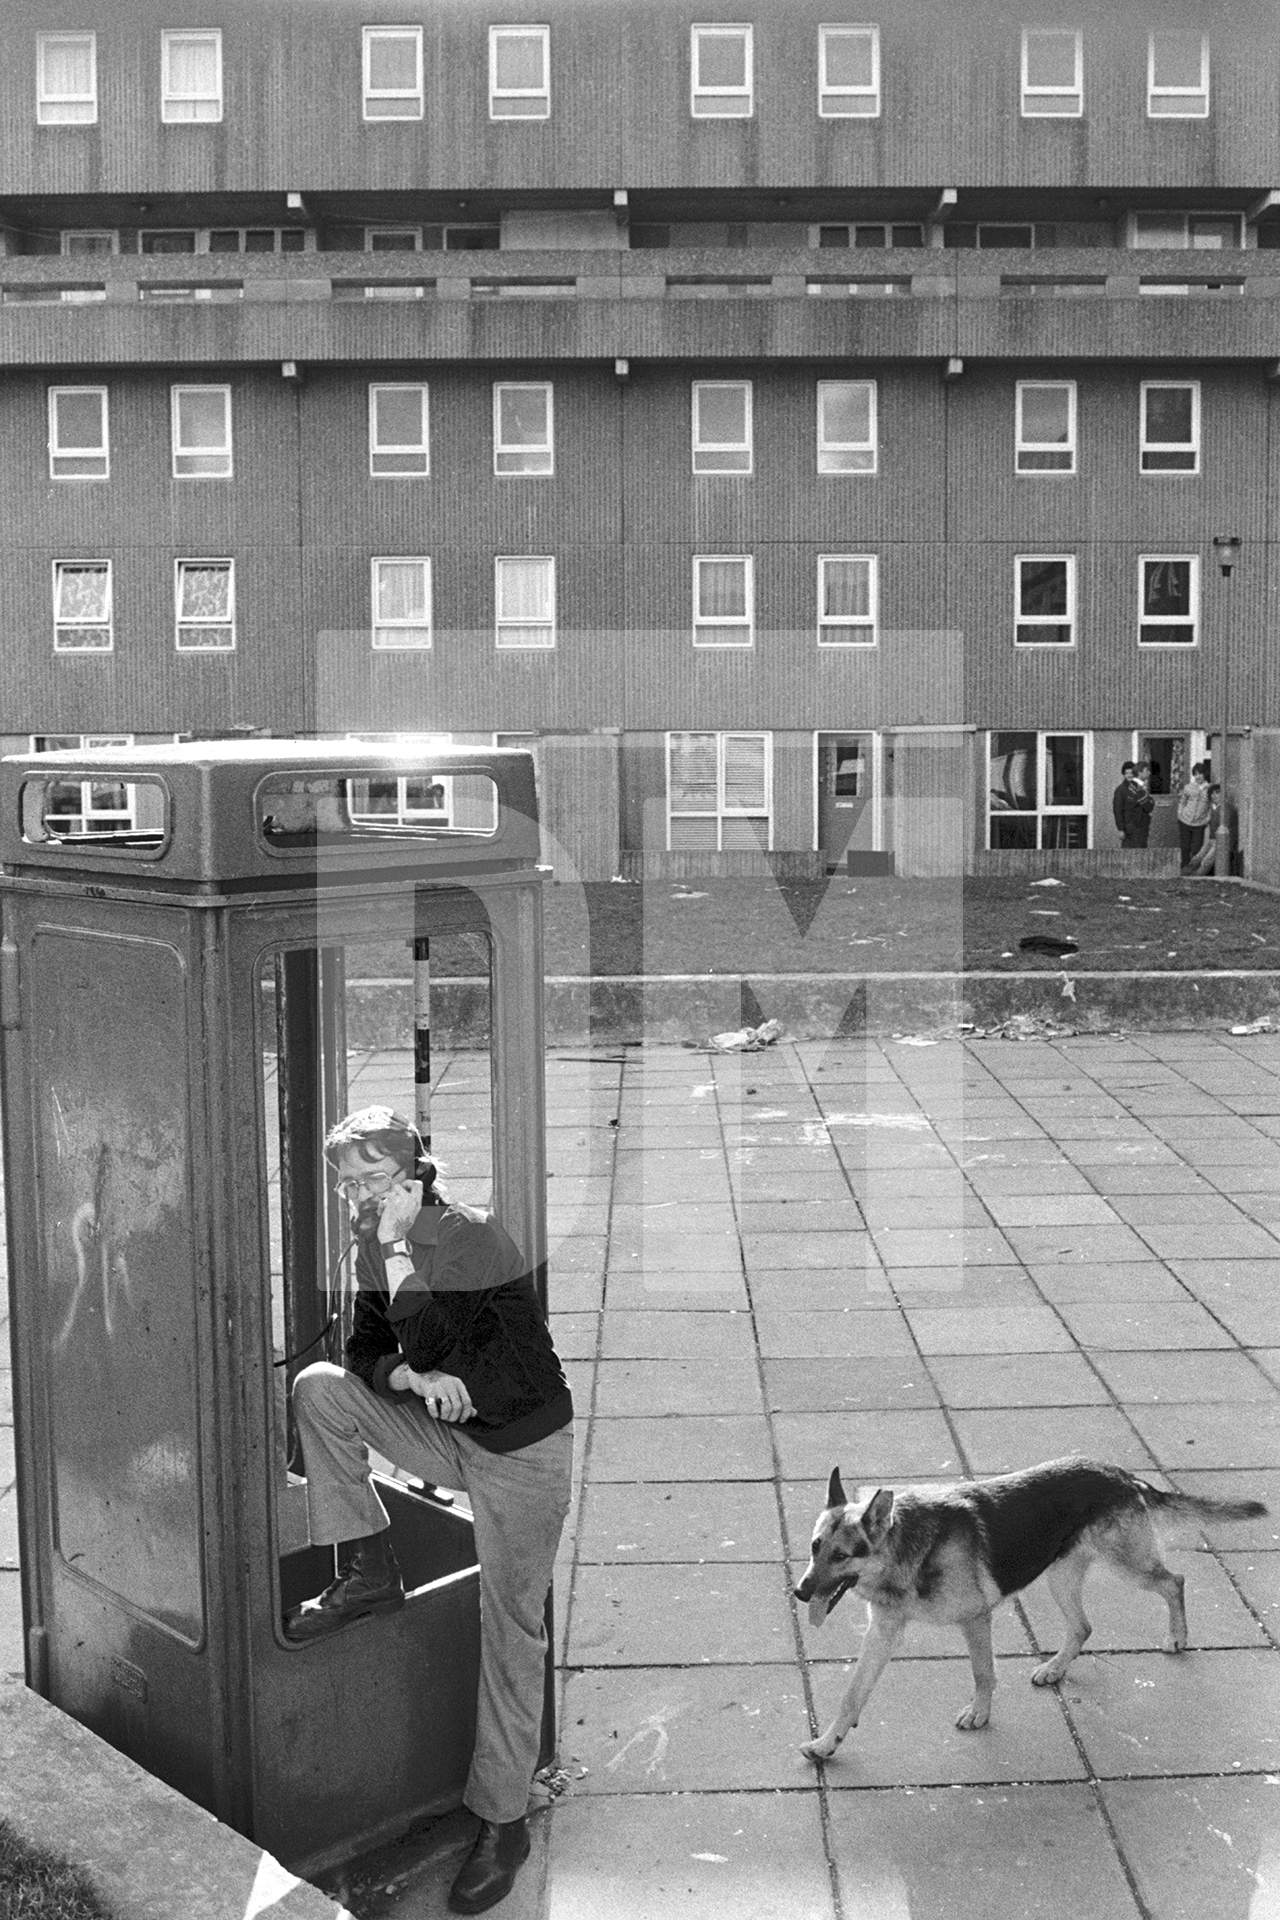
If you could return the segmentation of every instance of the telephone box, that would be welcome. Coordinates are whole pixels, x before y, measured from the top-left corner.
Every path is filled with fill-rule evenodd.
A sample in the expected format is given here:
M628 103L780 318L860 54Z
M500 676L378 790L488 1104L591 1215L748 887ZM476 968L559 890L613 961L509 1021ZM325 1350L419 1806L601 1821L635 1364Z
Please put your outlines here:
M405 1608L303 1646L284 1640L282 1613L333 1578L333 1549L311 1548L286 1386L311 1359L339 1358L350 1299L349 1235L322 1166L323 1133L347 1108L386 1101L430 1124L453 1197L490 1205L527 1256L546 1303L541 876L533 765L528 753L255 740L20 756L0 764L0 1019L21 1557L29 1685L300 1873L317 1872L459 1802L472 1747L478 1656L478 1585L473 1532L463 1501L388 1477L380 1482L410 1594ZM464 1030L433 1077L430 1054L431 981L438 1015ZM543 1760L553 1748L550 1652Z

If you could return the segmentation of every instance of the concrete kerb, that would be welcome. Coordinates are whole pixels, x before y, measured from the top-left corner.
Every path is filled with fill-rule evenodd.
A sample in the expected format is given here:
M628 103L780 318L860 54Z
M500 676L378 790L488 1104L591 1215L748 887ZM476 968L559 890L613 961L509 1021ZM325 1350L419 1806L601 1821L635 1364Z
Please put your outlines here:
M23 1839L81 1868L118 1920L256 1920L352 1920L348 1911L290 1873L273 1857L125 1757L17 1679L0 1678L0 1814Z
M550 977L544 1001L548 1045L699 1041L718 1031L777 1017L793 1040L816 1040L960 1026L995 1027L1019 1014L1088 1031L1218 1027L1280 1013L1280 972L1273 970L1102 972L1067 967L1061 970L839 974L705 975ZM386 979L348 982L347 1030L351 1045L372 1049L399 1046L412 1021L411 982ZM487 1035L487 982L468 979L433 983L433 1037L446 1047L482 1044Z

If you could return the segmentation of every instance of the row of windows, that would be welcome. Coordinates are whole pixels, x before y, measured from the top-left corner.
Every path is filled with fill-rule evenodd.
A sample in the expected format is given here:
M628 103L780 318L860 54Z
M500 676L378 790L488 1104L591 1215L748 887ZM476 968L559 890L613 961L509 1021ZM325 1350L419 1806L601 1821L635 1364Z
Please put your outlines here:
M707 23L690 28L690 112L694 118L750 118L755 108L754 28L749 24ZM362 113L365 121L418 121L425 115L424 30L420 25L367 26L362 29ZM820 117L877 119L882 111L879 25L839 23L819 26L816 106ZM548 25L492 25L488 31L488 92L490 119L548 119L551 111L550 30ZM219 29L165 30L161 36L160 110L164 123L220 122L223 114L222 34ZM37 40L37 123L44 125L94 124L98 118L97 35L80 32L43 34ZM1070 29L1027 28L1021 36L1020 111L1025 118L1080 117L1084 111L1082 34ZM1205 118L1209 111L1209 41L1197 30L1167 29L1149 33L1147 62L1147 113L1150 118Z
M1020 555L1015 558L1013 638L1019 648L1071 648L1078 642L1076 555ZM429 650L433 639L432 561L429 556L373 557L370 580L372 646L376 651ZM879 564L877 555L841 553L817 556L816 636L819 647L874 647L878 641ZM694 646L743 648L755 644L754 555L695 555L692 562L692 637ZM554 556L496 556L493 596L495 646L505 649L550 649L556 643L556 562ZM52 565L54 650L60 653L109 652L114 647L113 566L109 559L54 560ZM1198 555L1142 555L1138 561L1137 642L1144 647L1194 647L1198 637L1199 570ZM179 651L231 650L235 644L234 562L226 557L176 560L174 586L175 644Z
M1124 214L1118 235L1115 222L977 221L935 217L935 224L883 220L808 223L804 241L818 249L924 249L935 236L944 249L1023 250L1057 246L1124 247L1143 250L1242 250L1247 228L1243 213L1147 208ZM322 227L253 227L73 228L20 235L23 255L77 257L140 253L144 256L355 251L386 253L498 250L502 244L501 218L483 224L383 222L361 225L332 222ZM662 223L632 222L626 232L630 249L795 245L796 223L683 221ZM1280 234L1265 226L1255 233L1258 247L1272 246Z
M691 471L698 475L745 476L754 472L753 382L716 380L691 383ZM555 471L554 400L552 382L497 382L492 389L493 473L498 476L550 476ZM430 474L430 412L428 383L370 383L368 390L368 470L374 477L422 477ZM1074 474L1077 470L1077 389L1075 381L1021 381L1015 387L1015 469L1020 474ZM230 386L178 385L170 389L171 473L178 479L230 478L233 474L232 399ZM61 386L48 389L48 472L54 480L101 480L110 478L109 396L106 386ZM816 471L820 474L875 474L878 469L877 383L873 380L816 382ZM1198 381L1146 381L1139 388L1140 468L1146 474L1197 474L1200 469L1201 411Z

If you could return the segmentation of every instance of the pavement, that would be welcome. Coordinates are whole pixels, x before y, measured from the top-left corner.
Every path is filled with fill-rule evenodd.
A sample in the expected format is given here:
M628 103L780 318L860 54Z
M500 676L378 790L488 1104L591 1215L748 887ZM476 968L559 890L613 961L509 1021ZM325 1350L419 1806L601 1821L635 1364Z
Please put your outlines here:
M556 1575L561 1777L501 1920L1082 1920L1277 1920L1280 1915L1280 1518L1183 1532L1170 1561L1186 1575L1192 1652L1163 1655L1164 1605L1099 1577L1086 1594L1095 1636L1057 1691L1032 1690L1030 1667L1057 1644L1057 1611L1040 1583L996 1615L999 1682L990 1728L963 1734L953 1724L969 1688L961 1638L919 1631L884 1676L860 1725L821 1771L798 1748L832 1713L863 1626L853 1599L816 1632L789 1596L833 1464L850 1487L1000 1472L1079 1449L1188 1490L1262 1497L1280 1517L1280 1037L1190 1033L1029 1041L851 1038L728 1056L657 1046L552 1051L547 1064L552 1325L578 1404L577 1492ZM438 1916L470 1833L458 1813L324 1881L363 1920ZM458 1198L483 1199L487 1183L488 1061L459 1052L437 1078L434 1130ZM13 1499L0 1494L0 1667L21 1668ZM351 1103L409 1096L409 1056L377 1052L351 1060ZM0 1488L12 1479L11 1427L0 1433Z

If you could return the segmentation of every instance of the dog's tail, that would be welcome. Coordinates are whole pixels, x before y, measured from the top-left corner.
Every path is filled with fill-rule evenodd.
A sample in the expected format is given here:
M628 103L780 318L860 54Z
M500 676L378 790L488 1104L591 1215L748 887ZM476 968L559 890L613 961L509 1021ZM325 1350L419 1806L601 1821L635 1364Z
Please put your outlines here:
M1142 1481L1143 1498L1149 1508L1209 1520L1242 1521L1266 1515L1269 1511L1264 1502L1255 1499L1225 1500L1157 1488Z

